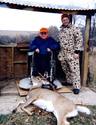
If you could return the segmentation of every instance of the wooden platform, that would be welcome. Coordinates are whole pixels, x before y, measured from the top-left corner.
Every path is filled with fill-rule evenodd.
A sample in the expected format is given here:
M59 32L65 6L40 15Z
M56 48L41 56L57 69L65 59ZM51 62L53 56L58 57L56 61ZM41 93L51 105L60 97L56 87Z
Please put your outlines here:
M64 86L61 88L56 90L57 92L62 93L71 93L73 91L68 87Z
M21 89L19 86L19 80L17 80L16 83L18 92L20 96L26 96L28 94L29 90ZM68 87L64 86L62 88L55 90L59 93L71 93L73 91Z

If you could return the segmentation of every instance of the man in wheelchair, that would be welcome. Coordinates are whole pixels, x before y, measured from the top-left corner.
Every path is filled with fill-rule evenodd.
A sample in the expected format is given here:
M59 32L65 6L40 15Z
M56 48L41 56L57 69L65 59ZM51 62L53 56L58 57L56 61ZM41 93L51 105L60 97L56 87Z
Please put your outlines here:
M30 44L30 51L34 52L34 57L32 61L34 61L33 66L33 68L32 75L35 76L41 75L47 78L48 78L48 80L52 81L51 76L49 75L53 75L52 72L52 68L53 68L55 64L54 63L53 58L55 58L60 48L59 43L51 37L48 36L48 29L46 28L41 28L39 32L39 35L35 37L35 38Z

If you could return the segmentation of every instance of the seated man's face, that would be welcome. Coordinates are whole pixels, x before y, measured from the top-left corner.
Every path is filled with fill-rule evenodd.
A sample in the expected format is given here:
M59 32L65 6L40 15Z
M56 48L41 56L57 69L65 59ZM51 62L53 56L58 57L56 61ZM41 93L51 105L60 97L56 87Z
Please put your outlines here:
M40 32L40 36L42 39L46 39L48 36L48 32Z

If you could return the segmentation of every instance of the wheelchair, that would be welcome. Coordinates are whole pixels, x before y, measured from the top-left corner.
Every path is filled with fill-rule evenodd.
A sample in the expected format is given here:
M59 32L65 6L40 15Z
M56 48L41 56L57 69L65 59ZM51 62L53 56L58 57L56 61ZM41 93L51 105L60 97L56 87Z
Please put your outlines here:
M38 71L38 76L39 76L43 78L51 84L42 84L42 88L50 89L53 90L57 88L57 86L53 83L56 77L56 56L55 52L51 51L50 52L50 69L49 74L46 70L43 75L39 72ZM33 70L35 67L35 63L34 61L35 55L37 53L33 52L28 52L28 73L31 80L32 80L33 76Z

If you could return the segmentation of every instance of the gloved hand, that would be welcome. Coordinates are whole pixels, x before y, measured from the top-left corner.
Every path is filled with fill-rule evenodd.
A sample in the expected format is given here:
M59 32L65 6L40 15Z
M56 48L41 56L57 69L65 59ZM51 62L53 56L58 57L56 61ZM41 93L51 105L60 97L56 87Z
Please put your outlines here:
M79 60L79 54L75 54L73 55L75 60L76 59L78 58Z
M38 53L41 51L38 49L38 48L34 51Z
M46 51L51 52L51 49L49 48L46 49L48 50Z

